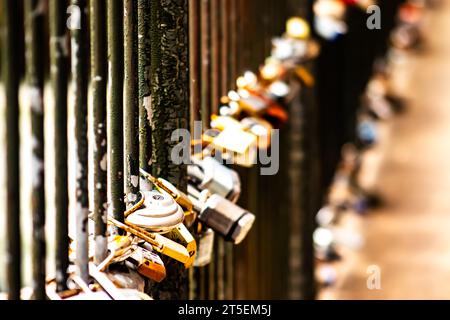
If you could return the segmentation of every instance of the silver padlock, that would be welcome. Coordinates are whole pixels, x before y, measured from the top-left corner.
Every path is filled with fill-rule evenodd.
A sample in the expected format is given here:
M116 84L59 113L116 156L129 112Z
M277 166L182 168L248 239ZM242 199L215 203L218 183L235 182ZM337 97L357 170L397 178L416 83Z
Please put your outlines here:
M216 194L208 194L208 192L199 193L193 186L188 186L188 192L194 203L194 207L198 212L198 216L199 220L225 238L225 240L238 244L243 241L253 225L255 218L253 214L221 196Z
M206 157L201 160L193 159L193 164L188 166L188 174L191 180L195 183L197 188L201 190L209 190L212 194L217 194L235 203L239 198L241 190L241 184L239 176L236 171L226 167L214 158L210 157Z
M170 195L164 192L153 191L144 192L145 199L143 208L137 210L126 217L126 223L150 230L150 232L165 233L175 228L183 222L184 218L184 214L183 210Z
M203 267L209 264L212 259L212 255L214 247L214 233L212 229L208 227L204 232L200 234L198 241L198 249L196 258L193 265L196 267Z

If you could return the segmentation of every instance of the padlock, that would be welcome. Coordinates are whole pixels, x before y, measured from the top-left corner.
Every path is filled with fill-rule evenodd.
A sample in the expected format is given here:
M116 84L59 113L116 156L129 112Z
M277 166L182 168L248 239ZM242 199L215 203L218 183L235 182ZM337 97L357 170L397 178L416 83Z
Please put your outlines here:
M126 261L126 265L121 265L116 268L112 268L105 273L110 280L119 288L128 289L135 289L139 291L144 292L145 288L145 281L143 277L139 273L128 267L128 263L129 259L135 255L139 251L139 247Z
M303 58L307 56L309 49L309 45L308 41L298 40L286 37L278 37L273 39L272 40L272 45L271 56L281 61L285 61L290 60L299 61Z
M178 189L172 184L166 180L161 178L156 178L147 172L140 168L140 174L151 182L160 192L169 194L175 201L184 211L184 222L189 228L192 224L196 218L192 203L187 196L187 195Z
M342 259L340 255L336 248L334 241L334 237L332 231L326 228L318 227L313 233L313 238L315 254L316 258L323 261L333 261Z
M165 279L166 275L166 271L165 266L162 260L156 253L152 252L152 249L148 250L142 247L140 247L126 260L132 264L138 273L147 278L157 282L160 282Z
M242 110L248 114L253 116L258 115L262 115L268 109L270 105L270 101L268 99L264 99L261 94L257 95L254 91L246 90L241 90L240 92L241 98L238 102Z
M331 206L329 205L325 205L327 206L322 207L317 213L315 218L316 222L319 226L324 227L329 226L335 222L336 222L337 217L337 213L335 209Z
M211 228L207 228L206 230L199 235L198 244L198 251L194 263L194 267L203 267L211 263L213 250L214 246L214 237L215 233Z
M357 134L358 140L361 145L361 146L366 148L375 145L378 139L378 133L376 125L374 122L368 119L364 119L359 122L357 126Z
M193 186L188 186L188 193L197 204L193 207L198 211L198 219L206 225L225 238L225 240L238 244L244 239L250 230L256 217L251 213L228 200L216 194L208 194L207 189L201 193Z
M105 260L98 265L98 269L101 271L105 270L110 264L125 261L137 248L137 242L135 238L130 236L124 235L126 236L120 235L113 235L111 239L108 242L108 249L109 253Z
M232 153L227 157L232 159L236 164L247 167L250 167L256 164L257 150L257 136L242 129L230 128L225 128L215 137L210 145L216 152L220 152L221 154Z
M200 160L201 159L192 158L193 164L188 166L187 171L190 178L195 184L198 189L203 190L208 190L212 193L222 196L235 203L239 198L241 191L241 182L237 172L227 167L212 157L206 157Z
M89 265L89 274L102 288L113 300L145 300L152 299L145 294L136 290L130 289L121 289L117 288L115 284L110 280L106 274L98 270L98 268L91 262Z
M253 117L247 117L242 119L240 123L242 124L245 130L250 132L257 137L257 144L258 148L262 149L266 149L270 147L271 141L271 135L273 127L269 122L261 118Z
M183 222L184 218L184 213L182 209L168 193L160 192L156 191L149 191L144 193L145 199L144 206L127 216L125 221L126 223L144 228L151 232L166 233Z
M130 233L139 238L147 242L151 245L154 250L158 252L168 256L180 262L184 263L188 262L191 258L187 249L180 244L157 233L151 233L146 230L135 225L130 225L124 224L111 217L108 217L108 222L125 231Z
M258 87L258 78L255 73L254 73L250 71L245 71L247 72L244 72L243 76L238 77L236 81L236 85L238 89L254 89Z
M315 14L316 15L321 17L328 16L326 17L331 17L338 20L343 20L344 17L346 12L346 6L339 0L319 0L314 3L313 10Z
M343 35L347 33L348 29L347 25L344 21L338 20L332 17L328 16L316 16L314 24L315 25L315 29L320 36L327 40L333 41Z
M195 240L191 233L187 229L183 224L181 224L173 229L166 235L171 239L183 245L187 249L190 258L184 264L187 269L192 266L194 262L197 251L197 245Z
M305 40L309 38L310 36L310 29L309 25L307 21L299 17L291 17L286 23L286 35L291 38L301 40Z

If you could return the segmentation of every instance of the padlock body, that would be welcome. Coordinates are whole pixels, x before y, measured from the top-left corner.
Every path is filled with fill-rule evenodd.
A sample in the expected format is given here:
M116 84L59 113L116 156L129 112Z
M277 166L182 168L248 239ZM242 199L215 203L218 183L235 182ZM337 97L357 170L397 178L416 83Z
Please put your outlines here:
M215 231L224 237L227 241L231 241L237 244L243 240L250 229L254 221L254 215L242 208L236 205L230 201L215 194L208 198L199 216L199 219Z

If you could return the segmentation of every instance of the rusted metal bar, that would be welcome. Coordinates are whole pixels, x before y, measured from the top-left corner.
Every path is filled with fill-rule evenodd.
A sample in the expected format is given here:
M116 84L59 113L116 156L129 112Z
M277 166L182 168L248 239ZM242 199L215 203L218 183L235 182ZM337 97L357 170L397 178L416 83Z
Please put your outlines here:
M187 188L187 169L185 165L176 165L171 157L172 149L179 141L172 141L171 137L174 130L188 128L189 120L189 91L188 66L189 62L188 51L188 0L182 0L170 1L156 0L151 2L151 74L152 102L151 106L152 150L152 172L154 176L164 177L174 184L184 192ZM169 259L166 264L167 274L166 280L154 286L151 291L154 298L165 299L186 299L188 295L188 280L187 273L183 265Z
M218 114L222 76L221 73L221 48L222 44L221 29L221 0L210 0L210 25L211 29L210 40L210 59L211 65L210 74L211 86L209 108L209 114ZM215 241L215 257L213 275L214 273L215 290L214 295L210 298L222 300L225 298L225 286L224 282L225 270L225 246L223 238L218 237ZM206 100L209 97L205 97Z
M26 67L27 88L30 98L29 105L31 113L32 149L32 218L33 222L32 226L33 230L32 235L32 276L33 298L40 300L45 299L45 262L46 252L45 229L45 192L44 169L44 102L45 58L45 52L41 47L45 38L44 1L32 0L28 0L24 2L26 33L25 39L27 56Z
M194 122L200 120L200 50L200 5L199 0L188 0L189 30L189 77L190 81L189 106L190 122L189 127L192 135L194 128ZM189 299L192 300L201 298L201 270L198 268L191 268L189 271Z
M230 42L231 27L230 10L231 2L228 0L220 0L220 22L221 48L221 60L220 71L221 75L220 90L220 96L225 96L230 88L230 82L234 80L230 77L231 69L230 59L231 61ZM228 242L223 242L218 249L222 250L221 246L224 245L224 299L229 300L233 298L233 283L234 285L233 276L234 276L233 269L233 259L234 253L233 244Z
M151 145L151 131L149 113L151 106L151 81L150 77L151 61L150 22L150 0L138 0L138 52L139 82L139 151L140 167L148 172L151 170L151 156L152 152ZM150 185L144 185L142 180L141 182L141 189L150 189Z
M123 172L124 168L123 147L123 99L124 69L123 54L124 50L123 43L123 3L115 0L108 0L107 4L108 60L108 84L107 123L108 130L107 131L109 168L108 166L109 176L108 190L110 206L110 211L116 220L123 222L125 206L124 201L124 177ZM115 232L122 232L115 228Z
M5 102L6 132L8 133L6 141L6 192L7 256L7 272L8 299L12 300L16 300L20 299L21 278L21 250L20 243L21 239L20 224L20 192L19 159L20 140L19 133L19 103L18 99L19 81L19 73L16 71L19 66L19 57L17 35L19 28L20 20L19 3L15 0L6 0L1 3L3 21L2 30L2 79L5 95Z
M138 69L138 43L137 34L138 30L137 17L137 2L134 0L125 0L123 5L124 7L124 42L125 48L124 52L125 68L125 102L124 111L125 169L125 184L126 206L128 208L136 202L139 190L139 99L138 84L139 86Z
M210 119L210 107L211 85L211 59L210 36L211 27L210 14L210 0L200 0L201 38L201 118L203 126L208 126Z
M192 133L194 126L194 121L200 120L200 49L200 0L189 0L189 50L190 68L189 66L190 74L190 114L191 118L190 129Z
M66 289L67 274L67 270L69 263L68 250L69 246L68 225L68 182L67 149L68 144L67 135L67 105L69 53L68 45L66 19L67 2L59 0L49 0L50 42L50 54L51 70L50 75L52 87L52 96L54 105L53 118L53 124L55 132L54 141L54 159L56 174L54 179L55 191L55 224L56 228L55 233L55 261L57 289L59 291Z
M71 58L72 92L71 97L74 109L75 129L75 170L76 174L75 191L76 243L76 259L77 273L84 281L88 281L89 276L88 233L88 219L89 209L88 186L88 148L87 115L88 89L88 70L89 62L88 51L87 8L87 0L71 0L71 6L80 13L72 16L74 20L71 30Z
M106 31L106 0L97 0L95 1L90 1L90 37L91 59L91 75L93 119L94 140L93 163L92 169L93 173L94 190L93 195L93 207L95 226L95 254L94 261L97 265L107 257L107 225L106 221L107 215L107 154L106 111L107 99L106 94L107 86L107 54Z

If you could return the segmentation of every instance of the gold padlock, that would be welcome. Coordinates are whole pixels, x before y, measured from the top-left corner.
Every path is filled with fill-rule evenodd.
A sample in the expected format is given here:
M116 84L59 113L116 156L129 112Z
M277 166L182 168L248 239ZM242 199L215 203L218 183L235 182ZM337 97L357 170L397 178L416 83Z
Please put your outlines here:
M211 144L215 150L219 150L223 154L232 153L228 156L232 161L230 162L247 167L251 167L256 163L257 151L257 137L253 134L242 130L238 130L234 128L226 128L215 137Z
M308 22L303 19L299 17L293 17L289 19L288 20L286 24L286 34L290 37L295 39L304 40L308 39L310 36L310 28Z
M197 245L195 240L191 233L187 229L183 224L181 224L169 232L167 236L178 243L181 243L187 250L189 254L190 258L188 261L184 263L185 267L188 268L192 266L194 262L197 251Z
M271 135L273 127L269 122L261 118L253 117L249 117L242 119L240 123L242 124L246 131L250 132L257 137L257 144L258 148L265 149L270 148L271 140Z
M113 224L117 227L122 229L151 244L154 250L158 252L168 256L180 262L185 263L189 261L190 257L188 250L180 244L161 235L157 233L151 233L142 228L136 226L132 226L122 223L109 216L108 221Z

